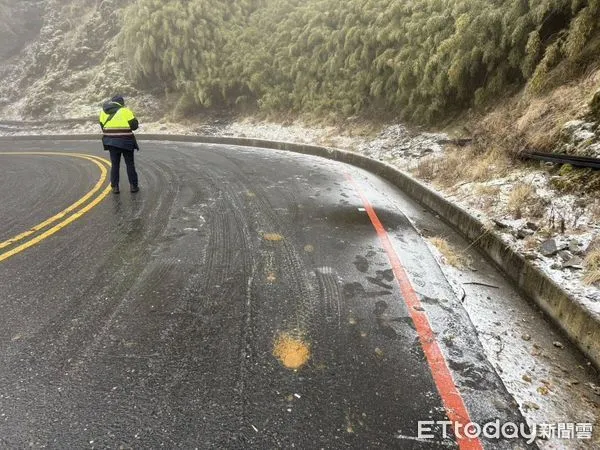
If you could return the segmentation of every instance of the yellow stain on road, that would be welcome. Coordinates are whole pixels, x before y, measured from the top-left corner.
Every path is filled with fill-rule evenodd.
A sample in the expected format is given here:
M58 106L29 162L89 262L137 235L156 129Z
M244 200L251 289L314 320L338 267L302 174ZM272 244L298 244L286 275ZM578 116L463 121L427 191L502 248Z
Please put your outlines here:
M283 240L283 236L279 234L275 233L265 233L263 236L264 239L268 241L275 242L281 241Z
M310 345L303 340L288 333L282 333L275 339L273 354L281 363L285 368L292 370L297 370L306 365L310 358Z
M308 253L310 253L314 252L314 246L309 244L304 247L304 251Z
M110 186L107 186L102 192L98 193L106 182L110 162L105 159L91 155L72 153L46 152L0 152L1 156L27 156L31 155L56 156L62 156L73 157L87 160L94 163L100 170L100 178L93 188L85 195L77 201L62 211L28 230L12 238L0 243L0 249L12 246L21 241L43 230L56 222L60 222L39 235L6 252L0 254L0 261L5 260L35 245L64 228L88 212L105 198L110 192ZM89 203L80 209L79 208L96 195L96 197Z
M273 283L278 280L277 279L276 274L273 272L268 272L270 273L267 273L266 279L269 283Z

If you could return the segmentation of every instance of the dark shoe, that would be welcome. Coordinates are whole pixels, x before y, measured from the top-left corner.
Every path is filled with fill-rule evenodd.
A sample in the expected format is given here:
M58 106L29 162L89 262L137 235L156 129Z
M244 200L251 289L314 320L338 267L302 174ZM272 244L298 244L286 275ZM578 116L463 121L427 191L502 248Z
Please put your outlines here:
M119 194L120 192L119 187L113 187L112 190L113 194Z
M137 186L131 186L131 190L129 190L133 193L135 193L139 191L139 187Z

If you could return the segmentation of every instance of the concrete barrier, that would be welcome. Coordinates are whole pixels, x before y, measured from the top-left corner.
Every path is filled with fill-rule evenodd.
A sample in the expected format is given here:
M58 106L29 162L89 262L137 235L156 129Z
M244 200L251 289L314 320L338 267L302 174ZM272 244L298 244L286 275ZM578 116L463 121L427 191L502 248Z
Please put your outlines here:
M138 141L156 141L187 142L245 146L288 151L317 156L344 162L367 170L387 180L405 192L418 202L431 210L456 229L494 262L524 294L535 302L593 362L600 369L600 314L589 309L581 300L565 291L548 276L504 242L499 235L488 229L476 218L404 172L390 165L356 153L317 146L246 138L162 135L154 134L138 134ZM9 136L0 137L0 142L22 141L35 139L46 140L100 140L100 135L81 135Z

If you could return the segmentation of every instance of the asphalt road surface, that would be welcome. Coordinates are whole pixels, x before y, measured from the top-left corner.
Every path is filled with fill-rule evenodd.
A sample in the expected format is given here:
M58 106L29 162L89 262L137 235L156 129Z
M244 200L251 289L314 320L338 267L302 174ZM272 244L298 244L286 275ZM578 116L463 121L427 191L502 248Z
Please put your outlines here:
M404 195L386 182L357 168L319 158L271 150L211 145L146 142L137 156L141 192L130 194L123 166L120 196L109 192L104 153L97 142L39 141L0 145L0 448L393 448L527 448L523 440L466 439L444 431L444 425L429 425L433 437L419 436L419 421L523 422L514 403L486 359L470 321L425 243L398 206Z

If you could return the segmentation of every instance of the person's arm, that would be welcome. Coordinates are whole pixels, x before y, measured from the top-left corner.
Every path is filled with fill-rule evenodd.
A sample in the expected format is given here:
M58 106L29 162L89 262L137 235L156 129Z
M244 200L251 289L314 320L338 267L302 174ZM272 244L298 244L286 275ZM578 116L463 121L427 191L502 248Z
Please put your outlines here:
M123 112L126 114L125 119L127 120L131 130L134 131L138 129L139 125L139 123L133 112L129 109L128 108Z
M134 118L128 121L130 127L133 132L139 128L139 124L138 119L134 117Z

